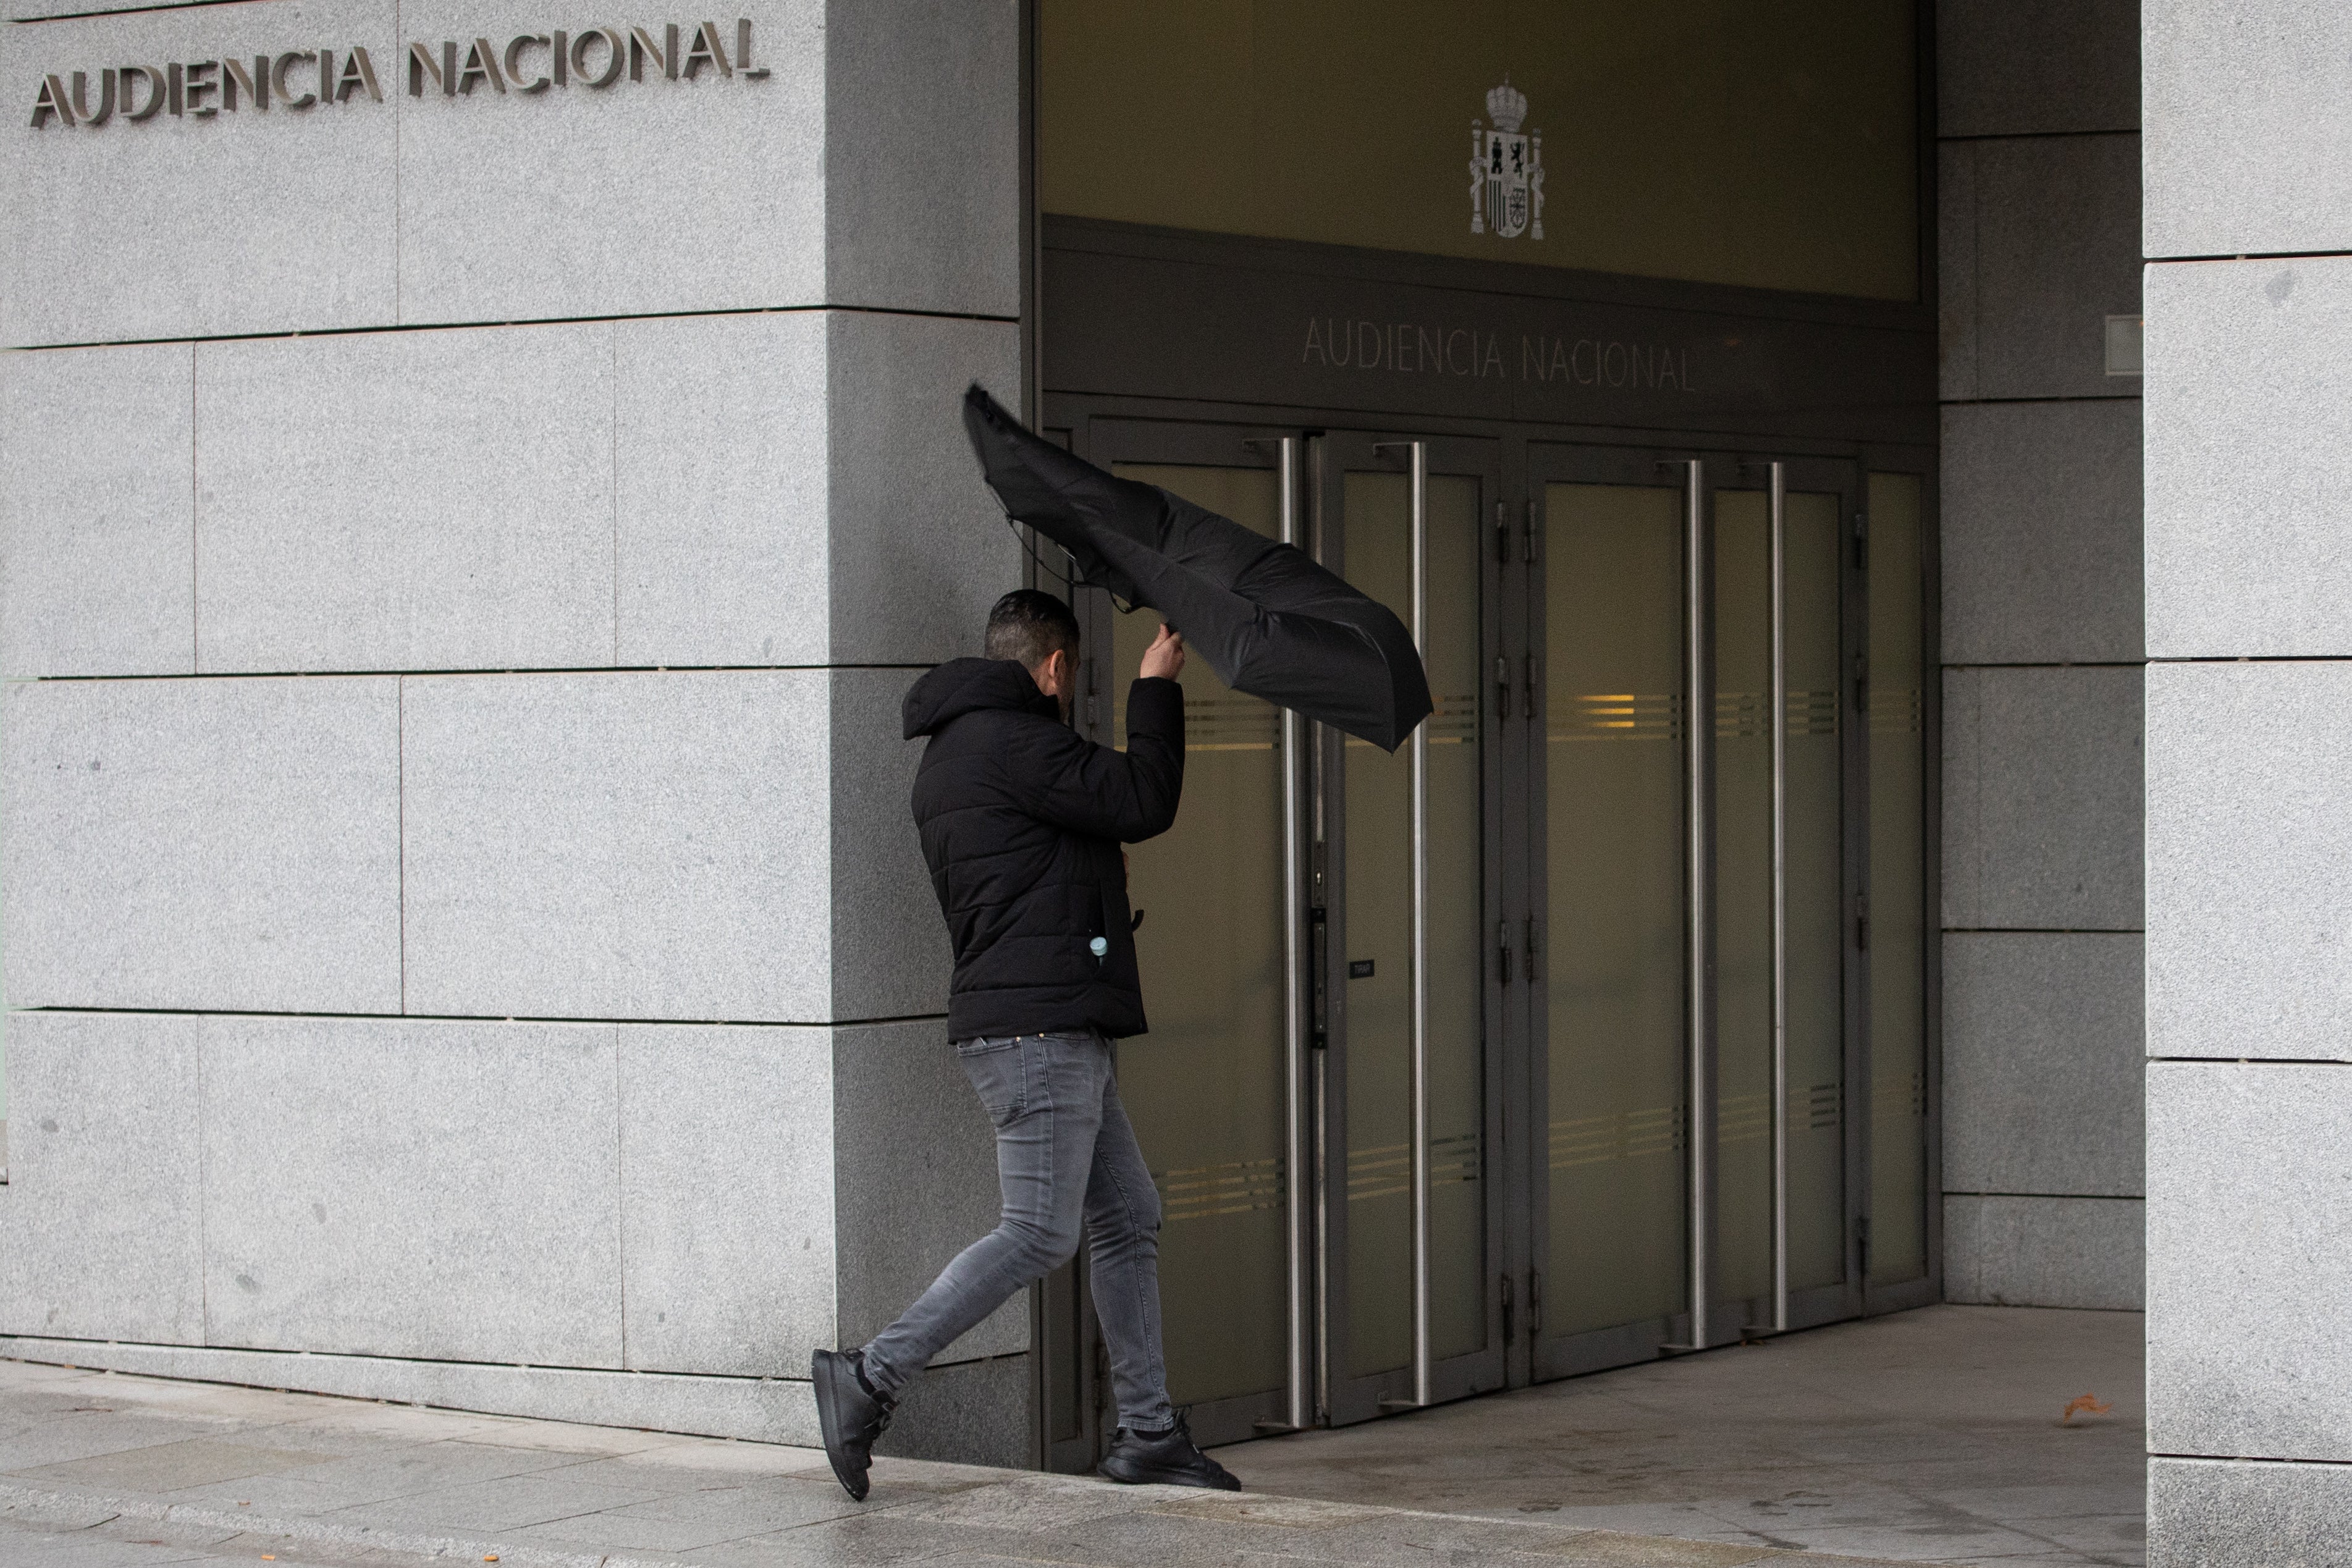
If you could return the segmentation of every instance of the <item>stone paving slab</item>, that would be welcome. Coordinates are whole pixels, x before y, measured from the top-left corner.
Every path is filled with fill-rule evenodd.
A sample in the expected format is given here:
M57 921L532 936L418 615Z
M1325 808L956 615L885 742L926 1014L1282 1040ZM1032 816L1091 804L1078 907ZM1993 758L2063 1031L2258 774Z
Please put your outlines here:
M1095 1479L909 1461L877 1461L873 1497L854 1504L835 1486L821 1455L803 1449L426 1410L0 1362L0 1568L133 1568L269 1561L297 1568L392 1568L495 1561L503 1568L847 1568L907 1563L935 1568L1190 1568L1205 1564L1313 1568L1887 1568L1876 1560L1643 1535L1526 1520L1411 1511L1360 1502L1110 1485Z
M1720 1542L1738 1552L1759 1546L1987 1568L2136 1568L2145 1561L2144 1322L2138 1313L1941 1305L1575 1378L1334 1430L1288 1435L1220 1450L1220 1458L1255 1491ZM2068 1407L2092 1392L2105 1409L2076 1415Z

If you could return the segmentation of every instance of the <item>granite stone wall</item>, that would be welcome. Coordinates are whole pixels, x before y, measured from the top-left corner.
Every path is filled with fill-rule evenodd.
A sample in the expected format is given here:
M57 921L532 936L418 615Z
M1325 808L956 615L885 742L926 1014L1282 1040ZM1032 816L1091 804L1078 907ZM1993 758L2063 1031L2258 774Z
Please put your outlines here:
M2141 380L2109 364L2108 317L2140 314L2138 0L1940 0L1937 43L1942 384L1943 916L1945 1289L1953 1301L2131 1309L2142 1303L2142 851Z
M2155 1568L2344 1562L2352 1508L2352 1366L2336 1318L2352 1279L2352 880L2345 876L2352 786L2352 553L2345 525L2352 458L2344 438L2352 332L2352 11L2317 0L2147 0L2144 15L2148 353L2147 431L2148 1263L2150 1560Z
M714 24L545 5L328 0L127 7L18 0L0 23L0 806L11 1149L0 1201L0 1352L692 1431L813 1441L808 1352L860 1337L993 1215L992 1146L942 1043L946 948L903 800L916 754L898 736L898 698L922 667L965 651L1019 557L964 452L953 399L975 377L1011 400L1019 385L1018 12L1012 1L754 0ZM1026 1451L1026 1317L1016 1303L950 1351L925 1452L1002 1462Z

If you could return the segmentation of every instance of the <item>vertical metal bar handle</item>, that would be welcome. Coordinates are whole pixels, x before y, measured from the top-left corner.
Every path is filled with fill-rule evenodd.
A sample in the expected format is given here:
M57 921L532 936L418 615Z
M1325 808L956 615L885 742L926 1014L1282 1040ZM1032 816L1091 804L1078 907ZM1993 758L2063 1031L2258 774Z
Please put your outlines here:
M1712 1022L1708 984L1712 942L1712 841L1708 774L1712 760L1715 718L1707 628L1710 613L1703 462L1695 458L1685 464L1686 868L1688 1082L1689 1349L1707 1348L1712 1258L1712 1184L1715 1132L1710 1078Z
M1411 734L1412 1016L1412 1134L1413 1307L1413 1399L1421 1406L1432 1403L1431 1301L1431 1140L1428 1079L1429 1012L1428 721L1424 720ZM1411 589L1412 637L1426 670L1428 658L1427 443L1411 442Z
M1311 931L1305 960L1314 968L1307 984L1311 1025L1307 1116L1311 1146L1310 1223L1312 1229L1311 1352L1314 1384L1312 1419L1326 1419L1330 1409L1331 1200L1328 1016L1326 987L1328 982L1328 926ZM1310 908L1328 908L1330 790L1329 734L1320 723L1301 724L1306 753L1305 778ZM1312 433L1304 447L1307 527L1298 543L1318 563L1328 563L1330 536L1325 510L1331 503L1326 437Z
M1769 465L1769 543L1770 759L1772 779L1770 944L1772 1212L1773 1331L1783 1333L1789 1327L1788 1170L1789 1145L1789 1079L1787 979L1787 742L1789 726L1786 650L1785 464L1776 460Z
M1310 1357L1311 1146L1309 1090L1307 1079L1306 900L1303 868L1306 837L1301 771L1304 765L1305 721L1294 710L1280 710L1280 767L1283 812L1286 1139L1286 1199L1287 1227L1287 1422L1300 1430L1310 1425L1313 1371ZM1277 443L1280 542L1296 546L1300 542L1298 437L1283 437Z

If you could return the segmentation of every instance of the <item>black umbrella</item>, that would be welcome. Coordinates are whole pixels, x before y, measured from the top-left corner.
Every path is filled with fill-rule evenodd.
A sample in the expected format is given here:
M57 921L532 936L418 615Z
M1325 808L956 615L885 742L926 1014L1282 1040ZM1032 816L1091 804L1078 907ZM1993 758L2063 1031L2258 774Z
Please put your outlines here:
M1296 710L1392 752L1433 708L1424 669L1409 631L1394 614L1288 544L1276 542L1155 486L1116 478L1024 428L983 390L975 384L966 394L963 420L986 477L1011 518L1031 525L1071 553L1081 582L1159 611L1228 686Z

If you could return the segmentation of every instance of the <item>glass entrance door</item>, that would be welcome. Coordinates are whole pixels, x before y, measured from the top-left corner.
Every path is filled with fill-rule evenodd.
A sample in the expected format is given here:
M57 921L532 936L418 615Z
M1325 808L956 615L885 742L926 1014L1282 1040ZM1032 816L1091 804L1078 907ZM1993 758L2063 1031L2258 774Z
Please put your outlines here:
M1120 1085L1162 1195L1161 1279L1171 1393L1205 1444L1331 1424L1910 1303L1932 1288L1924 850L1932 710L1923 684L1927 530L1920 483L1833 458L1771 458L1095 416L1068 432L1084 455L1307 550L1394 611L1418 638L1436 710L1394 754L1230 690L1200 658L1186 667L1186 799L1173 831L1131 849L1130 876L1151 1032L1120 1045ZM1049 1285L1041 1319L1047 1451L1056 1467L1087 1467L1110 1425L1081 1273ZM1123 744L1127 686L1160 617L1084 591L1083 730Z
M1298 779L1307 767L1302 726L1265 700L1232 690L1196 656L1183 668L1187 754L1182 806L1171 832L1129 848L1130 904L1150 1031L1118 1046L1120 1091L1161 1196L1160 1276L1164 1344L1171 1394L1203 1444L1234 1440L1307 1420L1307 1189L1296 1185L1306 1130L1299 890ZM1300 532L1299 442L1227 427L1095 421L1088 457L1124 477L1161 486L1278 542ZM1115 605L1100 592L1075 595L1085 626L1080 721L1104 743L1124 746L1128 689L1161 616Z
M1532 637L1543 649L1542 742L1531 761L1538 816L1532 868L1548 932L1535 981L1531 1084L1546 1124L1532 1153L1531 1374L1539 1379L1852 1314L1862 1302L1855 1251L1859 1152L1845 1113L1861 1037L1857 929L1845 916L1859 889L1858 837L1847 828L1863 759L1843 679L1864 603L1843 521L1855 512L1856 469L1843 462L1670 458L1633 449L1537 448L1529 489L1541 556L1530 582Z
M1161 1281L1171 1391L1203 1443L1370 1416L1504 1384L1500 1037L1501 979L1486 963L1503 859L1492 808L1505 771L1492 746L1482 671L1500 654L1489 524L1502 498L1495 443L1097 419L1079 437L1089 460L1172 491L1313 553L1393 610L1419 639L1438 710L1393 754L1226 689L1200 658L1186 665L1186 796L1174 829L1129 851L1130 891L1151 1031L1119 1047L1120 1087L1163 1198ZM1080 721L1105 743L1123 744L1125 691L1160 616L1077 594L1087 637ZM1087 1329L1076 1274L1048 1289L1047 1332L1057 1343ZM1092 1369L1060 1381L1096 1399Z
M1318 549L1325 563L1395 612L1417 637L1436 710L1395 753L1328 730L1317 743L1315 845L1323 873L1318 1032L1325 1184L1321 1211L1322 1410L1334 1425L1503 1385L1502 1196L1494 1162L1501 1139L1501 987L1485 955L1501 901L1499 842L1491 829L1503 767L1486 713L1484 670L1498 654L1489 522L1502 502L1494 443L1332 432L1308 444Z

